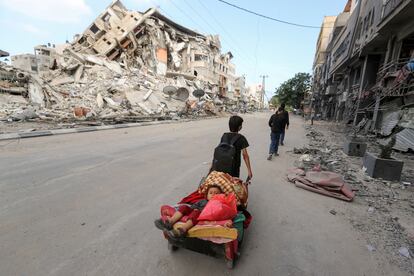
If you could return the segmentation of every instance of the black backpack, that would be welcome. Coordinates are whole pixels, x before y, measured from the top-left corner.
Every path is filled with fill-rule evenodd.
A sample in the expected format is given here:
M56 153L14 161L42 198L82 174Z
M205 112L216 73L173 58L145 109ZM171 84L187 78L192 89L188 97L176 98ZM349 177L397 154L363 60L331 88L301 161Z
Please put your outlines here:
M229 137L218 145L215 149L214 154L213 162L212 166L212 170L231 174L236 158L236 149L234 145L238 140L238 139L242 136L238 134L235 136L230 140L230 138Z

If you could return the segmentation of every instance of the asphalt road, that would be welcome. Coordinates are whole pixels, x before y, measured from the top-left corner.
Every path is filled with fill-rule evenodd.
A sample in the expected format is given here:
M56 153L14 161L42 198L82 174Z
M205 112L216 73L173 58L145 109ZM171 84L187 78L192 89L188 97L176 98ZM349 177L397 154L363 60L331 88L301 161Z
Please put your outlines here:
M293 117L291 127L286 135L286 146L281 148L279 157L270 162L266 160L269 138L267 123L268 114L246 115L242 133L249 139L254 178L250 191L249 208L255 219L247 231L241 257L234 270L229 271L222 260L181 249L173 254L167 250L167 243L152 223L159 213L159 205L172 204L195 189L201 177L207 172L212 153L222 132L227 130L227 118L175 124L37 138L0 144L0 275L336 275L399 275L367 250L366 243L343 217L328 213L332 209L339 211L349 204L296 188L285 180L286 171L297 157L287 151L306 142L302 119ZM247 176L244 166L241 175Z

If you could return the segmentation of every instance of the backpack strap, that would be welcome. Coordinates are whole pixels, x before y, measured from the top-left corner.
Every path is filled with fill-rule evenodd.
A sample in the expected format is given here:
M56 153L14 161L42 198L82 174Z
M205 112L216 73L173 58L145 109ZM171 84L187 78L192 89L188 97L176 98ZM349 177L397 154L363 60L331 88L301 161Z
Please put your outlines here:
M231 139L230 144L231 146L235 146L234 145L241 137L240 133L239 135L238 133L236 136Z

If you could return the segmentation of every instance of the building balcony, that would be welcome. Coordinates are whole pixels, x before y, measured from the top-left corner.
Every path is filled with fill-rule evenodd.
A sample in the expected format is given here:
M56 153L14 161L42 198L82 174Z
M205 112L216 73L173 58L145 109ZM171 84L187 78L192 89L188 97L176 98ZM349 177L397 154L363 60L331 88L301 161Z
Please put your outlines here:
M377 82L379 82L383 79L387 77L391 76L395 74L404 66L408 63L410 59L408 58L402 58L395 61L393 61L386 64L380 67L377 74Z
M414 94L414 80L410 78L410 74L409 70L405 66L409 60L408 58L404 58L396 61L390 62L381 67L377 75L377 86L382 96L402 96L410 94Z
M411 23L412 21L414 10L414 0L386 0L382 7L381 19L376 29L381 33L387 36L390 32L394 32L400 30L404 26Z
M382 19L384 19L388 17L401 3L405 1L406 0L387 0L383 5Z

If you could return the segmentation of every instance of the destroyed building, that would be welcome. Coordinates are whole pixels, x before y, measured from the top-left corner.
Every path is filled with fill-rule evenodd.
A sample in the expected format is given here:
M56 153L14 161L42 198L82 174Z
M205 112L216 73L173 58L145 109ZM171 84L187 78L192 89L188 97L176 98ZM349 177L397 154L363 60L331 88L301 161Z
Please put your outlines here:
M11 100L3 97L0 103L0 118L12 120L28 113L43 120L66 121L76 118L103 121L115 120L119 122L143 116L179 116L185 114L213 114L224 109L223 105L229 102L234 103L228 99L237 87L239 95L244 89L239 81L236 85L236 67L231 61L233 57L232 52L222 53L219 35L204 35L189 29L174 22L160 13L154 8L141 12L128 10L120 1L114 0L81 35L76 35L73 42L60 45L39 45L34 48L34 54L12 56L12 67L2 63L1 70L3 77L0 89L22 91L13 95L21 98ZM24 80L18 80L13 76L24 75ZM240 94L237 103L242 99Z
M190 80L198 79L209 83L219 89L220 95L225 96L227 89L228 70L231 65L230 61L233 56L230 52L225 54L220 53L221 46L219 37L211 35L206 36L191 30L176 23L161 14L155 9L150 9L143 13L127 10L120 1L114 1L87 29L83 34L78 37L72 48L73 50L90 54L98 54L105 55L110 61L119 59L127 66L139 67L146 66L158 74L169 77L182 76Z
M414 143L413 115L414 111L414 16L414 1L410 0L387 1L369 0L348 0L343 12L336 17L334 24L325 18L318 41L317 52L315 56L312 93L310 105L313 110L324 119L342 121L358 126L366 131L372 131L384 136L389 136L394 130L406 128L402 131L397 133L397 145L394 147L403 150L413 149ZM325 38L329 31L329 39Z

